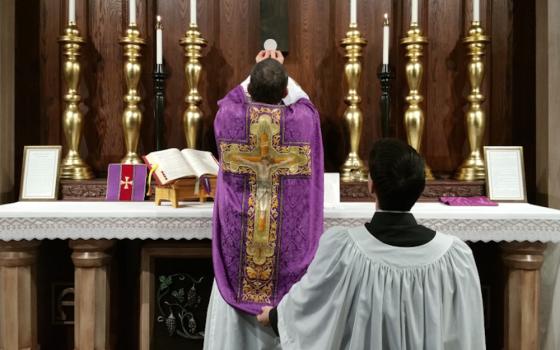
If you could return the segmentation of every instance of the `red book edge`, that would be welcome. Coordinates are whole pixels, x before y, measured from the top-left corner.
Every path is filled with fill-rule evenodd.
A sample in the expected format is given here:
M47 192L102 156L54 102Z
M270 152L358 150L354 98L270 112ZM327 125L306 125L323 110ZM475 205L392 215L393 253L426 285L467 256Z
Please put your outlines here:
M141 157L147 166L148 168L148 177L147 181L149 181L149 172L150 172L152 168L152 164L150 163L146 157L147 156L143 156ZM154 171L153 176L154 180L155 178L156 185L161 186L163 186L157 174Z

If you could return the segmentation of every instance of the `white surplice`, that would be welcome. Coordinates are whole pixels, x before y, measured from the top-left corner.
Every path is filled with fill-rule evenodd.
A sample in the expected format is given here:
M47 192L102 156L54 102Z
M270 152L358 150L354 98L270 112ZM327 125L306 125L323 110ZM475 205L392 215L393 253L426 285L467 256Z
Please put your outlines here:
M278 324L282 350L339 350L346 349L359 350L368 349L391 350L395 349L410 350L478 350L485 349L483 310L479 279L473 256L469 247L458 238L439 233L428 243L415 247L398 247L388 245L378 240L363 227L353 229L335 228L329 230L322 236L317 253L306 274L281 301L278 307Z
M544 253L544 262L541 269L541 293L540 320L541 350L556 350L560 349L560 244L555 244L549 243Z
M270 327L263 327L257 322L256 317L237 310L224 301L214 281L207 313L204 342L204 350L280 350L280 340L274 333Z

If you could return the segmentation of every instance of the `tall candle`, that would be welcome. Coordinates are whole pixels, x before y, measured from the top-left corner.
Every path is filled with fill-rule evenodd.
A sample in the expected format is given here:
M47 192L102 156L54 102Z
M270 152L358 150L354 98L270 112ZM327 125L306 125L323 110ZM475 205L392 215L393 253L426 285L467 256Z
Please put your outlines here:
M162 49L162 29L161 16L157 16L156 33L156 64L160 65L163 64Z
M350 0L350 23L353 24L357 24L357 0Z
M131 25L136 24L136 0L129 0L129 24Z
M473 21L476 22L480 22L480 1L478 0L473 0Z
M69 0L68 15L68 22L71 23L76 23L76 17L75 4L75 0Z
M384 16L383 35L383 56L382 61L383 65L387 65L389 62L389 23L388 16L385 12Z
M190 0L190 24L192 25L196 25L197 23L197 19L196 4L196 0Z
M411 19L411 24L414 23L418 24L418 0L412 0Z

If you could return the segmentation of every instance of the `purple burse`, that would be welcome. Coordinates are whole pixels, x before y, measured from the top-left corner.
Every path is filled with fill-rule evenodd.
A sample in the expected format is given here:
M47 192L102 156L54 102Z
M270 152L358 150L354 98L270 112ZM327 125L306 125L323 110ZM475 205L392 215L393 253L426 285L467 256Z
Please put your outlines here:
M145 197L147 173L147 166L143 164L136 165L128 164L109 164L108 169L106 200L109 201L144 201Z
M498 203L494 202L490 200L484 196L462 197L456 197L444 196L440 198L440 202L450 206L498 206Z

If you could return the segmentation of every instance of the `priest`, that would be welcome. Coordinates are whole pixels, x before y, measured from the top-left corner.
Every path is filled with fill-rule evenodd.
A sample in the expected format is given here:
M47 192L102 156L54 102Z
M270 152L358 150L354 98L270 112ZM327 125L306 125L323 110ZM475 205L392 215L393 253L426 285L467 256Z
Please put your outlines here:
M323 153L319 114L302 89L289 77L283 65L283 55L278 51L262 51L256 58L257 62L247 80L228 93L220 102L214 125L220 160L220 166L214 208L212 249L215 280L208 309L204 349L279 349L278 339L271 330L260 327L254 316L266 305L276 305L290 288L305 272L315 253L323 227Z
M385 139L376 143L369 158L370 191L377 195L377 209L370 223L354 228L332 228L322 235L317 253L306 274L289 292L276 308L266 307L258 318L265 325L271 324L279 335L282 350L348 350L381 349L480 350L485 349L483 309L478 273L470 248L458 238L435 231L418 224L409 211L425 187L424 161L413 148L398 140Z

